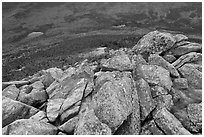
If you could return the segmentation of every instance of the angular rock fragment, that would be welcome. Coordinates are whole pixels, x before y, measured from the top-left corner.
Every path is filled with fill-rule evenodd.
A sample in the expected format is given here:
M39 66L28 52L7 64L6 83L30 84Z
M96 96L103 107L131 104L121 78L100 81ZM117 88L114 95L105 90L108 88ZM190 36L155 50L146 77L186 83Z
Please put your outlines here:
M179 77L180 76L178 72L174 67L173 65L168 62L160 56L156 54L152 55L150 55L148 59L150 65L157 65L162 67L169 71L170 75L173 77Z
M145 119L149 114L155 107L155 105L152 98L150 88L148 84L144 79L139 79L141 80L136 81L136 86L139 100L140 108L141 112L140 110L141 116L140 114L141 118L140 117L141 121L144 121Z
M202 45L197 43L190 43L186 45L185 45L170 49L168 52L172 55L177 56L181 56L188 53L193 52L200 52L202 49Z
M94 110L86 110L83 114L83 116L81 116L77 125L74 133L76 135L111 135L111 129L105 124L101 122L100 121L95 115L94 112Z
M192 52L187 54L186 54L182 56L174 62L171 64L177 69L179 68L186 63L191 63L195 62L198 63L202 63L202 54L194 52Z
M132 70L132 65L128 56L129 55L124 54L126 53L121 53L120 55L116 55L111 58L107 60L103 63L101 65L103 70L112 70L117 71L115 70L124 71L130 70L128 71Z
M191 86L192 86L197 89L202 89L202 72L199 71L193 67L188 65L183 65L180 69L179 67L179 72L180 72L182 76L188 80L188 84Z
M15 85L11 85L7 87L2 91L2 96L8 97L9 98L15 100L17 99L20 93L20 91Z
M5 127L4 128L5 132L4 130L4 135L56 135L57 133L57 128L54 126L48 123L46 123L44 122L31 119L19 119L21 120L17 120L9 125Z
M73 107L67 110L60 113L61 115L60 114L60 119L61 123L63 123L67 121L78 114L80 107L81 106L73 106Z
M139 77L139 78L143 78L146 82L147 81L150 86L157 86L155 85L160 86L166 88L168 90L170 90L172 85L172 83L171 79L169 75L169 72L165 69L159 66L153 65L141 65L141 66L137 68L139 69L135 71L137 72L133 72L133 75L134 79Z
M72 134L74 131L76 127L76 125L78 125L79 118L80 117L76 116L72 118L59 127L60 130L69 134Z
M11 99L7 98L3 96L2 99L2 125L3 127L9 124L18 119L29 118L38 112L39 110L33 107L27 105L18 101L15 101Z
M152 31L154 32L150 32L141 38L136 45L135 45L132 50L136 53L139 54L141 54L146 60L150 54L155 54L155 53L159 54L169 49L173 46L176 41L173 36L169 33L167 33L156 31Z
M41 81L37 81L32 84L31 85L32 87L39 90L43 90L44 88L44 86L42 82Z
M42 111L40 111L34 115L29 118L35 120L36 120L44 122L48 122L47 115L46 117L46 112Z
M157 110L153 116L156 123L165 134L172 135L191 135L191 133L183 127L179 120L165 108Z
M31 106L38 107L42 105L43 103L47 101L48 97L48 96L45 90L34 89L29 93L28 94L23 92L22 90L19 95L18 100L19 101Z
M60 109L64 101L64 99L50 99L52 100L48 100L46 112L47 112L47 118L50 120L48 121L54 122L59 115L60 113Z
M163 131L160 130L155 123L154 120L152 120L148 122L142 127L140 135L164 135Z

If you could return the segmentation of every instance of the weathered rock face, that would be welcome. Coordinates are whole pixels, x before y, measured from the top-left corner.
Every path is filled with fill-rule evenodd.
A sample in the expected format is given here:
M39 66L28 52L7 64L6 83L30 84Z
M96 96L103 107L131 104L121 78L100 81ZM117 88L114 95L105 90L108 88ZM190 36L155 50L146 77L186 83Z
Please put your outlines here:
M20 93L20 90L18 88L17 89L15 85L11 85L9 86L2 91L2 96L8 97L9 98L15 100L17 99Z
M142 37L138 42L133 48L133 50L135 53L143 55L144 58L148 58L149 55L157 53L158 54L169 49L173 46L176 41L173 36L169 33L163 33L158 31L155 31L151 32Z
M165 88L169 90L171 89L172 83L169 73L167 70L159 66L153 65L141 65L141 66L136 69L138 69L133 76L136 75L136 79L138 77L142 78L146 81L147 81L149 85L155 85L153 86L157 85Z
M171 76L174 77L179 77L180 76L178 72L173 65L168 62L160 56L155 54L154 55L150 55L150 57L148 59L149 64L154 65L160 66L164 68L169 71Z
M202 89L202 73L193 67L185 65L183 65L180 69L179 67L179 71L183 76L185 78L188 80L188 84L192 86L197 89Z
M140 105L141 115L140 113L141 117L141 121L145 120L145 119L155 107L155 105L152 98L150 88L148 84L144 79L139 79L141 80L136 81L136 87L138 92L138 96Z
M202 58L201 45L198 43L193 43L183 34L172 35L165 32L154 31L149 33L143 37L133 49L127 48L121 48L118 50L109 49L98 51L94 51L96 56L100 56L99 60L87 59L79 63L75 63L74 66L67 68L67 66L63 67L64 70L57 68L52 68L40 71L35 74L20 81L2 82L2 120L3 134L16 135L112 135L179 135L202 134Z
M36 120L28 119L21 119L19 120L18 120L5 127L4 127L3 131L4 129L4 135L56 135L57 133L57 128L54 126L48 123L42 122Z
M115 74L114 80L103 82L103 84L99 85L95 95L93 97L94 107L94 111L96 115L99 119L102 122L108 125L113 131L114 132L122 123L132 111L132 104L131 100L132 100L131 96L133 88L132 81L130 77L129 78L127 74L123 73L112 72L114 76ZM100 79L106 79L106 76L104 77ZM101 74L102 76L103 77L103 74Z
M86 110L79 120L79 121L74 134L77 135L111 135L111 129L105 124L100 122L98 118L95 116L94 111L95 110Z
M165 108L158 110L154 115L154 117L155 121L160 128L166 133L164 134L173 135L190 135L191 133L182 126L182 125L176 117L167 110Z
M39 110L35 108L14 100L7 98L3 96L2 99L2 125L3 127L9 124L18 119L26 118L30 118L32 115L36 114Z

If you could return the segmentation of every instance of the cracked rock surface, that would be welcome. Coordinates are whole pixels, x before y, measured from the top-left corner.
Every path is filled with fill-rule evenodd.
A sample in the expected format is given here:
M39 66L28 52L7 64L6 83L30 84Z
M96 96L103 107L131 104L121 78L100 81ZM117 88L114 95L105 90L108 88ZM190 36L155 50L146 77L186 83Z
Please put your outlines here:
M174 35L166 32L153 31L143 36L133 48L121 48L118 50L106 49L107 57L101 58L94 62L87 59L74 65L66 69L52 68L40 71L34 75L19 81L2 82L2 134L7 135L181 135L202 134L202 45L198 43L192 42L184 34L178 34Z

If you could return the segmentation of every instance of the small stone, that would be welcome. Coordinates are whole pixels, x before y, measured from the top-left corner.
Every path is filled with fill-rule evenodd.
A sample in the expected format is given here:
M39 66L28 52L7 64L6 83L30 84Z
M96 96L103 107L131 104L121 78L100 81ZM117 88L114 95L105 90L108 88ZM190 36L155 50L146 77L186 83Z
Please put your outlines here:
M169 54L165 55L164 54L163 58L170 63L174 62L176 59L176 57L172 55L167 55Z
M142 128L140 135L164 135L164 134L156 125L154 121L155 120L150 120L152 121L147 122Z
M34 115L29 118L31 119L45 122L48 122L47 115L46 117L46 112L42 111L40 111Z

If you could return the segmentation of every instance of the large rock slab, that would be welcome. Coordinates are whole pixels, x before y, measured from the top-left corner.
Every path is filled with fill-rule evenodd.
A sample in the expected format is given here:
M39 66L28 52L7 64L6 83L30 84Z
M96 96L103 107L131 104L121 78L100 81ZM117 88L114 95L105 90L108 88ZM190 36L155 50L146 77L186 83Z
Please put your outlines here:
M2 98L2 125L3 127L9 124L18 119L24 119L29 118L38 112L39 110L33 107L27 105L18 101L15 101L9 98L3 97Z
M191 133L183 127L179 120L165 108L157 110L153 116L156 123L162 130L163 132L164 130L165 134L172 135L191 135Z
M188 65L183 65L180 69L179 67L179 72L180 72L182 76L188 80L188 84L191 86L192 86L197 89L202 89L202 72L201 72L193 67Z
M157 65L162 67L169 71L170 75L173 77L179 77L180 76L178 72L173 65L168 62L160 56L156 54L152 55L150 55L148 59L150 65Z
M102 122L106 124L111 128L113 132L120 126L125 119L127 119L127 116L131 114L132 110L132 97L131 97L133 89L133 85L131 76L124 72L121 73L117 72L113 72L111 73L113 77L101 74L101 76L99 76L99 80L97 77L96 84L96 89L95 94L93 97L93 107L96 115L99 119Z
M169 72L165 69L159 66L155 65L142 65L138 67L137 70L134 70L133 75L134 79L142 78L146 81L147 81L150 86L157 86L155 85L163 87L168 90L170 90L172 85L172 83Z
M4 135L56 135L57 133L57 128L54 126L48 123L46 123L44 122L31 119L19 119L21 120L17 120L9 125L5 127L4 127L3 131L4 129Z
M100 122L100 121L96 116L94 113L94 110L86 110L82 115L80 118L74 133L76 135L111 135L111 129L105 124Z
M150 32L142 37L138 42L133 48L132 50L137 54L139 54L143 55L143 56L146 60L150 54L155 54L155 53L159 54L169 49L173 46L176 41L173 36L169 33L162 32L156 31L152 31L154 32Z
M145 119L149 114L155 107L155 105L151 95L151 91L149 86L147 82L143 79L139 79L141 80L136 81L136 86L139 100L141 117L141 121L144 121Z

